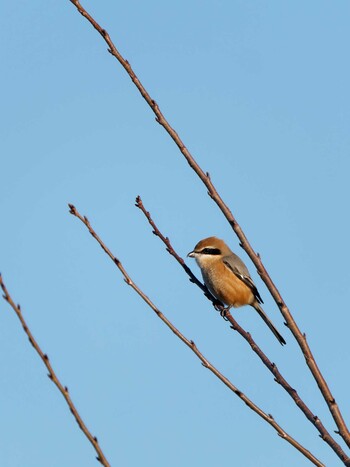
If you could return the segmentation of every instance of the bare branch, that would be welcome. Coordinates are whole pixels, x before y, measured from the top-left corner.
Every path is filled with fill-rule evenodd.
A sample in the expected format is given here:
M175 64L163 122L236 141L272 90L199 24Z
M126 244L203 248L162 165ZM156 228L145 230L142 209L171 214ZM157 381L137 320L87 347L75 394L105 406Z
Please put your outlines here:
M3 292L3 297L9 304L15 312L22 325L24 331L27 335L30 342L48 370L48 376L50 379L56 386L66 401L67 404L79 427L92 445L97 454L97 460L105 467L111 467L105 456L100 446L96 437L92 435L83 421L70 396L67 386L63 386L52 367L48 355L43 352L30 330L24 318L19 304L16 305L9 293L3 281L1 274L0 275L0 286Z
M82 216L73 205L69 203L70 213L79 219L87 228L90 233L118 268L124 277L125 282L137 293L156 314L181 341L188 346L199 359L204 367L208 369L234 393L252 410L275 429L280 437L288 442L306 457L315 465L320 467L325 466L305 448L283 430L270 414L267 414L254 403L214 366L209 361L199 350L193 340L190 340L183 335L168 319L156 306L151 300L133 281L118 258L114 256L110 249L104 243L92 227L86 216Z
M177 133L168 122L163 115L154 99L152 99L136 75L128 61L124 59L115 46L106 30L101 27L82 6L78 0L69 0L76 7L80 14L84 16L100 34L108 45L108 51L116 58L126 71L135 85L154 113L156 117L156 121L164 128L176 144L190 166L195 172L207 188L208 194L218 206L228 221L240 241L240 245L246 252L256 267L258 273L262 278L280 310L288 326L298 343L304 356L306 362L325 400L342 437L350 448L350 433L346 425L339 408L322 374L317 365L304 334L300 331L279 291L266 270L259 256L253 249L240 226L237 222L229 208L224 202L218 193L212 182L208 172L204 172L190 153Z
M139 208L145 215L148 221L152 228L152 233L160 238L166 246L166 250L176 259L183 268L190 278L190 281L196 284L203 291L205 296L212 302L216 309L224 308L223 304L211 294L206 285L201 283L186 264L184 260L176 253L172 246L168 237L164 237L157 227L153 221L149 212L145 209L140 196L137 196L136 199L135 206Z
M250 333L246 332L237 322L226 308L222 305L217 305L211 297L206 294L213 303L216 309L218 309L223 317L230 322L231 328L238 332L248 343L264 364L274 376L274 380L283 387L292 398L296 404L306 417L316 428L319 432L320 436L335 452L345 465L350 465L350 459L324 426L321 421L309 408L300 397L297 391L287 382L278 369L275 363L271 362L266 355L256 343ZM191 281L203 290L206 288L202 284L196 277L180 256L176 252L170 242L169 238L164 236L156 225L149 212L145 208L140 196L137 196L135 204L143 213L152 227L153 233L161 239L166 246L166 250L175 258L189 276Z

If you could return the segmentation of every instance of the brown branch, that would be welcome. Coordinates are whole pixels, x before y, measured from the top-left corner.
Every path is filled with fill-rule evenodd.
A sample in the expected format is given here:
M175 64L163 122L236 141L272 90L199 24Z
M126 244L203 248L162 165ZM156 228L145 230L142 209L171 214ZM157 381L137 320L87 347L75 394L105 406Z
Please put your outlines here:
M136 75L128 61L124 59L115 46L106 30L102 28L82 6L78 0L69 0L76 7L80 14L85 17L104 39L108 46L108 50L119 62L123 67L143 97L149 105L156 116L156 120L167 132L176 144L190 166L195 172L207 188L209 196L213 199L228 221L239 239L241 247L244 249L256 267L258 273L262 278L280 310L288 326L298 343L303 353L306 362L327 404L342 437L350 448L350 433L346 425L339 408L321 372L318 367L308 344L305 336L299 329L280 293L270 277L259 256L254 250L247 239L243 231L237 222L232 213L220 196L212 183L208 172L204 172L192 156L179 136L164 117L156 102L148 93Z
M275 363L271 362L266 355L256 343L249 333L244 330L237 322L226 308L222 305L215 303L215 298L205 293L208 298L221 313L224 318L230 322L231 328L238 332L248 343L264 364L274 376L275 381L283 387L306 417L316 428L319 432L320 436L333 450L344 463L346 465L350 465L350 459L324 426L321 421L309 408L300 397L297 391L287 382L278 369ZM203 290L207 290L192 272L183 259L177 253L174 249L168 237L164 236L159 229L152 218L150 213L145 208L140 196L137 196L135 205L142 211L152 228L153 234L160 238L166 246L166 250L172 255L183 268L190 278L190 281L194 283Z
M9 293L3 281L1 274L0 275L0 286L3 292L3 297L10 305L16 314L22 325L23 329L32 345L48 370L48 376L50 379L56 386L66 401L67 404L79 427L92 445L97 454L97 459L104 467L111 467L105 456L100 446L96 437L91 434L83 421L70 396L67 386L63 386L57 376L49 360L48 355L43 352L30 330L24 318L19 304L16 305Z
M282 429L280 425L276 422L271 414L267 414L254 403L227 378L214 366L204 356L199 350L193 340L190 340L183 335L168 319L156 306L150 299L133 281L118 258L108 248L94 230L86 216L82 216L73 205L69 203L70 213L79 219L87 228L89 232L118 268L124 277L126 284L132 287L132 288L183 343L188 346L199 359L204 367L208 369L234 393L252 410L275 429L280 437L288 442L306 457L315 465L320 467L325 466L305 448Z

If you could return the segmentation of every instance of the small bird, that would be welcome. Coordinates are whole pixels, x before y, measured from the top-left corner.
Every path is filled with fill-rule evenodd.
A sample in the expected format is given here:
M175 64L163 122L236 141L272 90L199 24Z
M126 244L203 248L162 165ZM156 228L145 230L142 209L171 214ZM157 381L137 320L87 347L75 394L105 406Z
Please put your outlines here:
M277 330L263 310L260 305L263 301L251 277L247 268L241 259L234 253L230 249L223 240L213 237L208 237L198 242L194 249L187 256L195 259L200 268L205 285L214 296L230 308L233 307L237 308L246 305L252 306L259 314L273 333L282 346L287 343Z

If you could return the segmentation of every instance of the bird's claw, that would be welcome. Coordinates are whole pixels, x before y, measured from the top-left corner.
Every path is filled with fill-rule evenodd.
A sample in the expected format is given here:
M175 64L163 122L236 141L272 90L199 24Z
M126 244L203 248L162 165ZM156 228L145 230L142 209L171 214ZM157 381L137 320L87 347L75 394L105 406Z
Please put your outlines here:
M221 308L220 311L220 316L226 321L228 321L227 314L227 313L229 310L229 308L223 307L225 308Z

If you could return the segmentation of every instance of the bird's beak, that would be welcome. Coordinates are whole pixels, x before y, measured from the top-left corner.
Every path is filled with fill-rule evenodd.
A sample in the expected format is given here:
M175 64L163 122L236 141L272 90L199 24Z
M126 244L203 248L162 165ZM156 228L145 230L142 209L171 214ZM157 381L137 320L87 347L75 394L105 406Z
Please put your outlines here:
M196 252L192 251L188 253L187 256L187 257L191 257L191 258L195 257L195 253Z

